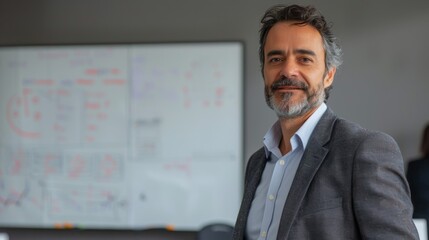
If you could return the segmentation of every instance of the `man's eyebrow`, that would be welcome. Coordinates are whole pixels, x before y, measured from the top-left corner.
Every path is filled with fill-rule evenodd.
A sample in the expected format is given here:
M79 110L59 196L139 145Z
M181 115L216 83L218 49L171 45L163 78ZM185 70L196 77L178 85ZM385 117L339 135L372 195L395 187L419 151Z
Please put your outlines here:
M281 50L271 50L273 51L269 51L267 54L267 58L268 57L276 55L284 55L285 53L285 51Z
M307 55L316 56L316 53L314 51L306 49L296 49L292 51L295 53L293 54L303 54ZM281 50L272 50L267 53L267 57L278 55L284 55L285 53L285 51Z
M302 54L307 55L316 56L316 53L314 51L306 49L297 49L293 51L296 54Z

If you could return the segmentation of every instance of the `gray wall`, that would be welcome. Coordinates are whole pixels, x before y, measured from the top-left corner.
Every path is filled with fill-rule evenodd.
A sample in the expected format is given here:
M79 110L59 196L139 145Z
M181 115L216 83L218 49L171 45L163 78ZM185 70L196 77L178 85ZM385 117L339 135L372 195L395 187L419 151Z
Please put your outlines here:
M276 117L265 104L263 96L263 83L260 73L257 53L259 20L266 7L280 3L293 3L289 1L252 1L238 0L234 1L222 0L212 1L190 0L183 1L171 0L155 0L151 1L135 0L38 0L31 1L16 0L0 0L0 44L27 44L149 42L240 40L245 43L245 121L245 158L249 157L252 152L261 146L261 139ZM345 1L341 0L315 1L299 1L303 4L311 4L320 9L333 24L335 32L344 50L344 63L340 68L335 79L334 88L329 104L337 114L371 129L384 131L392 135L398 142L406 160L417 155L421 131L425 122L429 121L429 113L428 109L429 97L426 93L429 88L429 81L426 73L429 54L429 1L423 0L404 1L400 0L367 0Z
M265 104L263 94L263 82L260 74L257 52L259 19L267 7L279 3L293 3L268 0L261 1L229 0L204 1L200 0L155 0L151 1L135 0L0 0L0 44L112 43L239 40L245 43L244 115L245 151L246 160L261 144L262 136L277 118ZM333 24L334 30L344 50L344 63L337 72L331 97L328 103L338 115L358 123L365 127L386 132L393 136L399 143L406 161L418 155L418 147L420 140L420 134L425 123L429 121L429 97L426 93L429 89L429 80L427 76L429 52L429 1L425 0L363 0L347 1L341 0L321 1L299 1L299 3L315 5Z

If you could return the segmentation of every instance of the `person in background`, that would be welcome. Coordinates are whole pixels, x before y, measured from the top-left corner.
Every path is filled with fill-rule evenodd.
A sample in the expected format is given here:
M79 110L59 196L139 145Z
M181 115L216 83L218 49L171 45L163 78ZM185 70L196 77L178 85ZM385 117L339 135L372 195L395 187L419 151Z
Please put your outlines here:
M268 239L313 240L376 239L391 240L418 239L418 233L412 219L412 206L408 184L404 172L404 162L397 143L387 134L365 129L356 124L338 117L334 113L326 104L336 71L341 62L341 50L325 18L314 7L292 6L275 6L267 10L261 21L259 54L265 87L266 104L278 115L278 120L267 132L263 140L264 145L251 156L246 166L244 194L234 229L233 240L259 240Z
M414 210L413 217L418 218L425 219L429 224L429 122L425 127L423 133L420 147L421 157L413 160L409 162L406 176L408 180L411 192L411 198L414 206Z

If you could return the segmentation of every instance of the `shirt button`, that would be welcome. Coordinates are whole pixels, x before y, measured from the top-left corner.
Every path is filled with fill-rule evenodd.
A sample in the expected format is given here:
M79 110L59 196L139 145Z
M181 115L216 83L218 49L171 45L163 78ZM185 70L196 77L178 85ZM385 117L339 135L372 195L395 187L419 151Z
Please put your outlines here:
M280 160L279 163L280 165L284 165L285 163L285 161L284 160Z
M274 195L270 194L268 197L269 200L274 200L275 199Z
M261 233L261 237L265 238L267 236L267 232L266 231L262 231Z

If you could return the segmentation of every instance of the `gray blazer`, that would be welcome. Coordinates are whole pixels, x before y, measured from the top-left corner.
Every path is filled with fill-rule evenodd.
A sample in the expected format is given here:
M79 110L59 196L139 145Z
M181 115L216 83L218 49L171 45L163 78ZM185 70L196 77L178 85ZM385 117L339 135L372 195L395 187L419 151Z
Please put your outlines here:
M284 206L277 238L279 240L335 240L368 239L397 240L419 239L417 231L412 220L412 206L409 189L404 173L402 156L396 142L387 134L366 130L355 124L339 118L328 108L313 131L292 184L288 197ZM254 195L266 163L264 149L262 148L251 156L246 168L244 195L234 230L233 240L244 240L247 219Z

